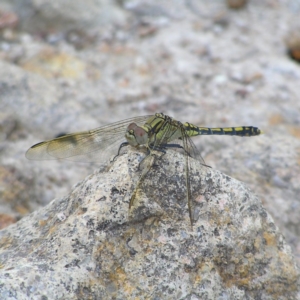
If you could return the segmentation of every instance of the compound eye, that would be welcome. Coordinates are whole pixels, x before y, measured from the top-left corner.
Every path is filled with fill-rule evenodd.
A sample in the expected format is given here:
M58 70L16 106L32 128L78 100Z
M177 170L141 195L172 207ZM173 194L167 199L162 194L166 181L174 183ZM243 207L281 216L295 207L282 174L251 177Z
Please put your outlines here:
M136 123L130 123L127 128L127 131L133 131L138 127Z
M146 131L142 128L141 127L137 127L134 131L135 138L137 142L139 145L143 145L147 143L148 141L148 135Z
M130 145L135 146L139 145L143 145L147 143L148 139L148 137L147 133L144 129L140 127L135 123L130 123L127 128L127 132L125 135L126 138Z
M140 127L137 126L134 131L136 137L143 137L145 134L146 133L145 130Z

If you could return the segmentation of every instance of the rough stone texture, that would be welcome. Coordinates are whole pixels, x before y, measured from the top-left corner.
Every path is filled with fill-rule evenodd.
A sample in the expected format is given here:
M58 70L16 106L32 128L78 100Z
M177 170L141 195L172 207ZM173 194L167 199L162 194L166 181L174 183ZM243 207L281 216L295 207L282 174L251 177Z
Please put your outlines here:
M204 167L194 160L191 176L195 223L192 231L190 224L185 196L184 160L181 154L171 151L162 157L155 168L151 170L138 193L134 206L129 214L128 205L130 196L138 179L138 166L144 154L130 150L112 164L86 178L83 182L76 185L66 197L53 200L50 204L0 232L0 299L299 299L300 293L299 275L289 247L257 197L239 181L212 169Z
M299 195L300 153L300 105L299 96L300 66L287 55L286 41L292 30L299 27L300 0L252 0L239 10L228 9L225 1L190 0L182 1L167 0L154 2L146 0L110 1L106 2L86 1L83 6L81 1L3 0L0 3L0 226L4 227L68 193L73 185L101 166L96 161L93 165L68 162L27 161L24 156L25 151L35 143L52 138L61 133L86 130L131 117L163 112L181 121L212 127L225 126L256 125L266 133L262 136L249 139L240 138L203 136L194 140L207 164L247 184L259 197L290 245L297 261L300 262L300 199ZM94 18L93 14L108 12L107 24L99 26L100 18ZM83 15L91 9L95 9L89 20ZM76 8L85 7L82 12L74 14ZM66 2L71 5L66 10Z
M71 0L54 0L50 1L44 0L2 0L0 6L2 8L16 12L20 18L20 26L24 29L34 33L38 33L56 30L66 31L72 29L87 28L94 28L98 26L116 21L120 22L124 21L124 14L118 6L116 2L108 0L92 0L88 1L80 0L75 1Z

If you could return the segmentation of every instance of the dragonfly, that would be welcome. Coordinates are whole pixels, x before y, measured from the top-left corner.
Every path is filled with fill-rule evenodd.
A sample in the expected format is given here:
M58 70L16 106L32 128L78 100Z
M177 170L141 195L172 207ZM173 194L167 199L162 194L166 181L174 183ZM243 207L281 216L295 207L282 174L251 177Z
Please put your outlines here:
M38 143L32 146L26 153L26 157L31 160L67 159L84 162L103 162L115 154L114 160L119 155L124 147L130 146L138 149L142 147L146 148L147 154L140 164L142 170L129 202L129 209L133 206L137 192L149 172L160 160L163 155L170 149L180 150L184 154L185 162L185 172L186 196L190 222L193 228L192 202L190 176L191 166L193 159L198 160L204 166L208 167L201 156L199 151L196 147L191 138L200 135L225 135L245 137L250 137L262 134L262 132L259 128L251 126L246 126L219 128L212 128L196 126L188 122L182 123L169 116L162 113L155 113L157 114L131 118L103 126L92 130L68 134L63 135L54 139Z

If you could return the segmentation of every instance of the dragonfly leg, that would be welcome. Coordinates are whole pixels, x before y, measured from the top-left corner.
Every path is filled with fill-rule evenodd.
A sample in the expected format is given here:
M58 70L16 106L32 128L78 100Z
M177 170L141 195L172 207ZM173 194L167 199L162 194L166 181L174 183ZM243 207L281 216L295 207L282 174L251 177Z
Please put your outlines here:
M161 145L157 146L153 145L149 145L150 153L152 149L153 150L160 152L163 152L165 155L166 151L165 149L166 149L165 145Z
M190 153L185 149L184 148L184 147L179 144L165 144L164 147L167 148L176 148L183 149L186 154L191 157Z
M127 142L122 142L124 143L120 144L117 155L113 158L113 161L115 161L115 160L120 154L121 149L124 147L129 145L129 143Z

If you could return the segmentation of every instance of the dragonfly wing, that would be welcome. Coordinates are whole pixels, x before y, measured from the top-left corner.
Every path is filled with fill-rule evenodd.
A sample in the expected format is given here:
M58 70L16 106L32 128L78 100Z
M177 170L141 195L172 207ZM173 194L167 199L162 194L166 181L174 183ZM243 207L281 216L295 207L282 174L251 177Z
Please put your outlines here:
M134 122L141 125L150 117L148 116L142 116L129 119L107 125L93 130L69 134L47 141L39 143L31 147L26 153L26 157L29 159L39 160L60 159L65 159L84 162L98 162L103 161L116 153L121 143L125 140L124 136L127 128L130 123Z
M199 161L202 165L206 165L204 160L201 155L200 152L195 145L191 138L186 134L184 138L186 139L186 149L190 156L191 157Z

